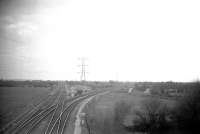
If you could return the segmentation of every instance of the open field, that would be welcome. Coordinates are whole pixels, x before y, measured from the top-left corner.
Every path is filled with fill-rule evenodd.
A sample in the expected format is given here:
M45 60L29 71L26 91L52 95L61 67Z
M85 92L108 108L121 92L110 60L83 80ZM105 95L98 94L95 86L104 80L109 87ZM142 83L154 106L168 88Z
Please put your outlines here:
M4 126L7 123L15 118L16 118L16 116L23 112L25 109L31 106L39 99L46 96L50 92L49 88L45 87L0 87L0 106L1 104L0 112L1 122L0 126Z
M91 133L98 134L121 134L121 133L125 134L129 134L129 132L125 130L124 125L126 124L130 124L132 120L134 117L132 113L137 109L139 109L141 105L142 101L149 98L149 96L147 96L143 95L143 92L137 91L131 94L128 94L128 93L124 91L118 90L119 91L114 91L108 94L96 98L86 106L85 111L87 115L87 121L89 125ZM127 104L130 108L124 107L124 111L120 111L120 115L116 115L116 109L115 111L116 106L123 105L123 102ZM176 102L173 100L161 99L159 100L163 102L170 107L174 106ZM89 133L88 132L86 125L83 130L84 134L85 134ZM119 116L123 116L123 119L119 119L122 118L122 117ZM120 120L123 120L123 122L120 122Z

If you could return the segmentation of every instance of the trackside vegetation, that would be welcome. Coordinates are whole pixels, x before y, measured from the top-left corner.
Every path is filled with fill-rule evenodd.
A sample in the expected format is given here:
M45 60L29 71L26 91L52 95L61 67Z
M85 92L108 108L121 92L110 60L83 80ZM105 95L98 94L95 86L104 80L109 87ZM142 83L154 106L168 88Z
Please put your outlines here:
M128 134L132 133L143 134L185 134L196 133L200 131L198 127L200 123L200 82L184 83L177 83L169 82L167 83L149 83L144 86L140 82L137 86L141 88L137 90L135 86L136 91L131 95L123 90L119 90L115 92L101 98L95 100L90 104L88 106L87 111L86 109L88 127L90 130L90 134L121 134L119 133ZM178 93L179 91L183 95L172 97L165 93L167 89L178 89ZM153 94L146 96L141 94L146 90L141 90L142 87L149 88L154 90ZM159 87L163 87L160 89L164 91L159 91ZM84 133L89 133L86 129ZM170 102L173 101L173 104ZM130 101L132 97L132 101Z

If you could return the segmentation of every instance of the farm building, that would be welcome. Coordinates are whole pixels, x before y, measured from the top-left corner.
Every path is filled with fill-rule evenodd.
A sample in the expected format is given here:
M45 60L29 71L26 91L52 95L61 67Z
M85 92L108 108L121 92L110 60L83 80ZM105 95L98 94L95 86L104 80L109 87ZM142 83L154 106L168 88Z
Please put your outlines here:
M151 94L151 90L152 89L148 88L144 91L144 94L149 95Z

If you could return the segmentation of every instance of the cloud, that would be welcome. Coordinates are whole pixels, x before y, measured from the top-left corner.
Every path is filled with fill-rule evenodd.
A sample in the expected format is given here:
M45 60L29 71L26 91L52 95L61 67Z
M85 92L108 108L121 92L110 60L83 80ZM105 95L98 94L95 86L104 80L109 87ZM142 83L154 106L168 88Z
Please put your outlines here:
M0 3L0 15L6 14L7 15L13 15L26 14L30 14L34 13L39 10L46 7L46 8L50 8L58 5L62 5L63 2L67 2L64 0L1 0Z
M87 0L74 0L69 4L64 5L58 8L64 0L2 0L0 3L0 33L1 41L0 52L3 58L0 57L0 60L5 60L9 66L20 70L24 69L24 74L15 73L20 77L26 76L35 72L35 68L38 67L38 73L34 75L39 75L45 70L49 71L49 75L53 72L61 71L64 77L66 70L71 71L74 66L70 60L77 57L86 56L93 62L91 66L91 78L108 79L112 78L114 72L118 72L119 76L124 80L137 79L163 79L189 79L193 76L184 77L180 74L198 74L200 65L196 63L199 56L198 48L199 40L199 13L199 2L194 3L185 1L171 0L162 2L158 0L150 1L116 0L103 0L99 1ZM70 74L69 72L66 77Z
M3 40L14 40L18 42L19 41L28 41L33 40L34 36L37 36L38 29L41 28L40 21L41 20L38 20L46 16L42 13L47 11L53 7L55 7L62 4L61 3L65 1L63 0L1 0L0 3L0 35L1 41L2 43L2 38L6 38Z
M7 26L7 29L10 31L14 32L20 36L23 37L28 37L34 34L35 31L37 31L38 27L34 24L30 22L19 22L17 23L13 23Z

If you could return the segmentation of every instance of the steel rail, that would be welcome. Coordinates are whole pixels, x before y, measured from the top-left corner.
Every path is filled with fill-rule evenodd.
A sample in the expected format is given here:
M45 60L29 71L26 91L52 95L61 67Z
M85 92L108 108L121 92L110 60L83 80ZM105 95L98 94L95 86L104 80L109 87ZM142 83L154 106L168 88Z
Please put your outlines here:
M16 133L22 128L31 121L38 117L39 115L44 113L46 111L52 107L54 107L54 105L52 105L52 101L53 101L57 98L57 94L53 94L55 95L51 95L51 97L46 100L44 100L44 102L39 103L42 105L38 105L35 107L36 108L32 110L24 115L23 118L22 118L16 122L15 123L11 129L10 127L7 133L14 133L14 134ZM46 105L45 107L45 103L47 103ZM51 102L51 106L50 104ZM42 107L43 105L43 109ZM27 121L28 123L26 123Z

